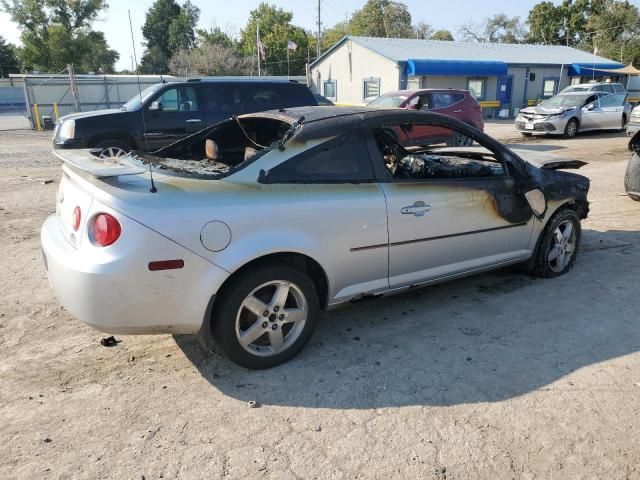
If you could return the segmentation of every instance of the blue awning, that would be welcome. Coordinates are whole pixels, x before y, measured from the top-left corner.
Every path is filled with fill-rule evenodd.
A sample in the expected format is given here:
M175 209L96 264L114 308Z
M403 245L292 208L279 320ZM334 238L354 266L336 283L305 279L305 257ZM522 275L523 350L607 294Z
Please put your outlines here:
M408 59L406 70L407 75L429 75L452 76L499 76L507 74L507 64L500 61L443 60Z
M574 63L569 66L568 73L569 76L609 76L613 74L610 72L603 72L599 70L607 70L623 68L625 65L615 62L617 63Z

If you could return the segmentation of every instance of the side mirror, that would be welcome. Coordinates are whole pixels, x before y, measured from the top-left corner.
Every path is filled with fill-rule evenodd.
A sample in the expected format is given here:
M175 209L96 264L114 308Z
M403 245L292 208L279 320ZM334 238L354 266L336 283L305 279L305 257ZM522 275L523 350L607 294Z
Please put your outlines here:
M544 214L545 214L547 209L547 205L546 200L542 191L536 188L525 193L525 197L534 214L539 218L543 218Z
M155 101L151 103L148 109L150 110L148 111L162 111L163 109L162 103L158 101Z
M591 103L587 106L587 110L591 111L592 110L594 109L594 105L595 104Z

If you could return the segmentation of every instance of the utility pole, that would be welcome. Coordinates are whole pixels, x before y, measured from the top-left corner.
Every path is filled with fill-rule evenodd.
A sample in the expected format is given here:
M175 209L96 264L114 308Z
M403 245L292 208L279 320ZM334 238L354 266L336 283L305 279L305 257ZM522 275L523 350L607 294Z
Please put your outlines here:
M318 0L318 4L317 8L318 12L318 18L317 25L318 29L317 48L317 57L315 58L319 58L321 54L321 0Z
M256 34L257 56L258 76L261 76L261 51L262 53L261 47L261 43L259 31L259 23L258 21L256 28Z
M75 74L73 64L68 64L67 67L70 83L70 88L74 101L75 112L81 112L80 107L79 96Z

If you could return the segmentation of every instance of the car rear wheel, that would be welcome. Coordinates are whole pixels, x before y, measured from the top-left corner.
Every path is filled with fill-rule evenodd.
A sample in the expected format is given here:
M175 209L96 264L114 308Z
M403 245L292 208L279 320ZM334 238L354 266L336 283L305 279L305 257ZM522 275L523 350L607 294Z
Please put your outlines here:
M453 137L449 142L448 145L454 147L461 147L470 146L473 144L473 140L470 138L458 132L456 132Z
M578 132L579 126L578 121L574 118L568 121L565 127L565 129L564 134L565 138L572 138L576 136Z
M531 273L536 276L546 278L559 276L569 271L574 265L581 238L581 227L580 220L575 211L565 208L556 213L549 221L541 237L536 255L535 263Z
M115 139L108 139L100 142L94 147L97 149L101 149L100 158L115 158L120 157L126 154L131 150L131 146L127 142Z
M270 368L288 360L297 354L310 338L316 325L319 313L319 303L314 283L306 274L295 268L285 265L276 265L272 264L259 267L245 272L234 279L223 289L214 309L212 329L213 338L232 361L247 368L256 369Z

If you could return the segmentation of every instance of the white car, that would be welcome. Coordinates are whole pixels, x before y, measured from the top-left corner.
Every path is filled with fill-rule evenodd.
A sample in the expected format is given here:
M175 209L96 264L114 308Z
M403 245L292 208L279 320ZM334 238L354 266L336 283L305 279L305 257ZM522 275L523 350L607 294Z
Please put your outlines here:
M588 215L587 178L555 169L581 167L582 162L509 150L481 132L450 117L418 111L308 107L241 116L215 125L152 154L135 153L125 157L101 159L87 150L54 150L64 162L55 213L44 222L41 239L49 280L59 300L71 314L99 330L116 333L199 333L204 342L216 341L233 361L251 368L267 368L289 359L302 348L313 332L320 310L372 296L393 293L509 265L521 264L540 277L563 275L573 266L580 240L580 220ZM432 129L443 137L461 133L478 144L474 147L449 147L446 143L413 145L411 129Z

